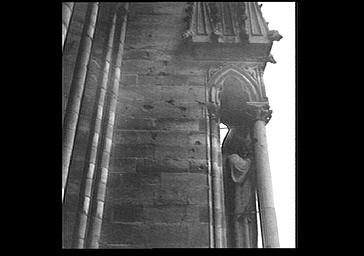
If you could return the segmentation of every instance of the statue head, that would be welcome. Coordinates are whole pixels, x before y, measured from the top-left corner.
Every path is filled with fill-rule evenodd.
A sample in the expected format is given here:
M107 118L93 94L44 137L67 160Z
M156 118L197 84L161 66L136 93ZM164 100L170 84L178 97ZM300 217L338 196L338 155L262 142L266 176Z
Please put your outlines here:
M232 154L236 154L245 159L248 158L252 142L250 137L250 133L248 127L244 126L234 126L229 129L229 132L224 142L223 147L222 149L224 154L230 155Z

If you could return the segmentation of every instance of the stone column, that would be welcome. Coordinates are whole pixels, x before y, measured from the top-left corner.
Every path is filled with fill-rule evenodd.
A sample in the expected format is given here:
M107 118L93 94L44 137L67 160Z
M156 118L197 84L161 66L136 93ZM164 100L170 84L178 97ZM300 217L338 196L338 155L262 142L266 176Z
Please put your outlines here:
M88 149L86 159L86 175L82 184L80 197L81 203L78 210L78 214L73 242L73 248L84 248L85 243L86 229L90 212L92 187L94 182L95 174L95 168L100 141L101 127L102 126L103 114L105 106L107 85L109 80L110 67L111 63L111 57L113 49L114 36L116 23L117 11L116 12L112 18L108 40L106 53L101 82L96 102L97 106L97 110L93 124L92 145Z
M99 241L101 233L104 209L109 168L109 164L112 144L114 124L120 83L122 60L123 60L124 44L126 32L129 4L127 1L121 10L122 20L121 32L119 38L113 78L110 95L110 103L106 113L104 130L101 140L102 138L100 153L101 157L99 162L100 164L96 170L99 176L96 181L95 194L92 204L94 205L92 211L90 222L89 235L88 239L89 241L88 248L99 248Z
M89 62L95 28L98 12L98 2L94 3L90 3L88 7L86 19L76 61L68 102L64 119L63 129L62 146L63 147L62 152L62 204L63 202L64 196L72 154L79 114L81 106L81 102L84 90L87 72L87 66Z
M263 248L279 248L279 243L278 232L275 209L274 204L272 183L269 162L265 127L266 123L270 120L272 111L270 110L267 102L248 102L249 108L248 113L252 118L254 122L253 127L253 136L255 159L256 168L257 188L260 216L262 234Z
M226 248L227 244L226 237L226 225L224 196L223 179L222 159L221 148L219 142L219 122L216 111L217 107L214 103L209 106L215 105L209 110L210 124L209 122L210 139L210 145L211 149L210 154L211 167L212 185L213 208L214 228L214 248Z
M73 2L63 2L62 5L62 51L63 53L63 48L66 36L67 36L68 29L72 14L73 10L74 4Z

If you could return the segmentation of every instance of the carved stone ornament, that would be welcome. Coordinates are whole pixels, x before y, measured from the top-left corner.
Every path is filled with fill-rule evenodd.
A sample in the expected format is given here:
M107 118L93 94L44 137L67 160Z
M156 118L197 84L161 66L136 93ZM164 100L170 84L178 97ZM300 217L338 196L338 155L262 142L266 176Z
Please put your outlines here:
M224 69L227 67L234 67L234 66L238 69L240 69L246 71L253 79L257 81L257 77L263 73L263 67L264 63L262 62L247 63L245 62L238 63L234 62L235 63L230 63L226 62L216 67L210 67L208 71L208 77L211 78L214 74L220 70Z
M269 122L272 116L272 113L273 111L269 109L270 107L268 103L266 102L247 102L248 108L246 114L250 117L252 121L255 121L260 120L265 121L266 125Z
M247 19L246 10L246 2L188 2L188 5L186 9L186 14L185 21L187 26L186 30L182 35L183 38L192 38L192 42L208 42L231 43L237 43L248 40L245 29L245 20Z
M187 6L185 10L186 14L186 18L185 16L184 20L186 24L186 31L182 34L182 38L187 38L193 35L192 26L192 18L193 8L194 2L187 2Z
M282 36L281 36L277 30L272 30L268 31L268 39L271 41L278 41L282 39L284 37Z
M271 63L276 64L277 63L274 58L272 54L268 54L270 55L266 58L266 61Z

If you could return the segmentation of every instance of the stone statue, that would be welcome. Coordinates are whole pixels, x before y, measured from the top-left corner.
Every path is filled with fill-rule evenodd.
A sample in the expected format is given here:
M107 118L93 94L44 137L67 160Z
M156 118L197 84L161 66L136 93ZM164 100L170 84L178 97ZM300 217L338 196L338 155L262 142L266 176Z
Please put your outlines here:
M251 161L249 158L245 159L236 154L232 154L227 156L228 161L231 169L231 176L234 182L237 183L242 184L245 180L245 179L250 167Z
M252 149L249 129L246 127L240 126L231 128L223 146L223 153L225 161L225 172L229 173L230 179L231 179L229 183L233 186L229 194L231 218L230 216L230 226L233 230L234 238L234 247L241 248L248 248L257 247L256 243L257 239L255 204L255 200L254 177L252 169Z

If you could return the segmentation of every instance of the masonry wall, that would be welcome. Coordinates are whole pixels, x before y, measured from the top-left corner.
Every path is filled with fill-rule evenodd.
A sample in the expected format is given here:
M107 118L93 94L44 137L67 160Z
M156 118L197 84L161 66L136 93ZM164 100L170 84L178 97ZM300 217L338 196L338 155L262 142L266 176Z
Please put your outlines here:
M181 36L186 26L184 22L186 3L178 2L161 2L159 3L132 3L129 14L122 70L122 80L120 84L111 158L107 193L101 243L106 247L116 248L151 247L209 247L208 225L208 200L207 173L204 100L205 102L205 73L196 64L179 57L179 51L183 48Z
M120 83L105 203L105 208L99 248L197 247L209 247L208 199L207 172L205 87L206 79L206 70L201 63L185 52L186 46L181 37L186 28L185 19L186 2L154 2L138 3L132 2L128 19L122 68L122 78ZM100 5L94 40L75 141L64 206L63 244L66 249L72 247L72 240L79 201L80 186L84 177L86 153L90 140L96 105L96 97L106 49L105 46L110 25L114 3ZM87 5L86 3L76 3L74 12L63 54L63 87L64 109L67 102Z

